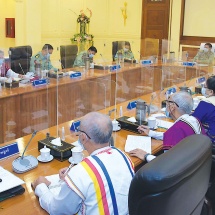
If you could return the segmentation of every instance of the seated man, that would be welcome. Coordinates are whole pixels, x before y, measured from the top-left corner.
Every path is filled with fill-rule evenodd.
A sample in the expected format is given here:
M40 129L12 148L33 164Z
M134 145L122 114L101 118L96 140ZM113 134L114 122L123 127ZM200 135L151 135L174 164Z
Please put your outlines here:
M58 70L57 68L53 67L50 58L51 53L52 55L53 50L53 46L49 44L45 44L42 49L42 51L38 52L36 55L32 56L30 64L30 72L34 72L32 73L36 74L36 72L35 68L36 64L40 64L41 71L42 70L46 70L53 71L57 72Z
M0 82L3 82L7 80L7 78L22 78L25 76L17 73L16 73L9 68L5 63L4 58L4 53L1 49L0 52Z
M118 50L114 58L116 61L118 58L127 59L134 59L134 56L131 50L131 47L129 42L125 42L125 45L123 49Z
M204 50L200 50L194 58L193 61L201 64L209 64L209 65L213 64L214 60L214 53L210 50L212 49L212 45L210 43L206 43L204 46Z
M85 57L89 57L90 58L90 62L94 61L93 60L94 55L97 53L97 49L93 46L91 46L87 51L83 51L79 53L74 62L73 67L85 66Z
M195 134L201 134L199 133L205 134L205 131L200 122L194 117L189 115L191 112L193 108L193 100L191 95L186 92L180 91L180 92L170 95L169 99L167 100L166 101L166 107L167 115L171 114L170 115L175 122L165 133L161 132L156 132L151 130L146 126L141 125L137 128L140 133L144 133L153 138L163 140L163 146L164 150L168 150L169 149L178 143L183 139L188 136ZM144 160L149 161L155 158L155 156L151 155L146 157L146 152L140 149L136 149L129 152L131 156L136 156Z
M110 118L106 115L95 112L90 112L81 119L80 128L78 131L79 140L81 145L89 152L90 156L87 157L77 165L73 167L66 173L67 168L60 169L60 178L65 181L61 186L61 190L58 196L53 195L47 186L51 183L44 177L40 177L31 184L35 189L35 193L38 197L42 208L44 208L48 213L56 215L61 214L121 214L128 214L128 194L130 183L134 174L133 168L128 157L120 150L110 146L110 141L113 127Z

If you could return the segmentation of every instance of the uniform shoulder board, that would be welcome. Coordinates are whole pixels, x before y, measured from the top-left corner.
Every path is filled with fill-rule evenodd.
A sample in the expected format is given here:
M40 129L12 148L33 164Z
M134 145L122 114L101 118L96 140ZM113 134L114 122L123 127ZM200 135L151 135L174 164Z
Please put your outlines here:
M34 58L39 58L40 55L38 54L34 56L36 57Z

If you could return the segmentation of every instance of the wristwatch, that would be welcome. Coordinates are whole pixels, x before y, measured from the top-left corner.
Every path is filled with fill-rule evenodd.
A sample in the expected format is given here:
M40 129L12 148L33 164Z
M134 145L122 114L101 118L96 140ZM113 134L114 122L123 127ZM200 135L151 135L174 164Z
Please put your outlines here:
M150 155L150 153L148 153L144 155L144 158L146 162L148 162L147 159L148 155Z

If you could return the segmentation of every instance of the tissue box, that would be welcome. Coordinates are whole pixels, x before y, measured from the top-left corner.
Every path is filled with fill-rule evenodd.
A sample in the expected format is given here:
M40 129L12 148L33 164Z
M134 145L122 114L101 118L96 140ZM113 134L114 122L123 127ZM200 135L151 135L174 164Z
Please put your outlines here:
M43 140L38 141L38 151L45 146L51 150L50 152L53 157L62 162L62 161L67 160L70 156L71 158L72 154L71 150L74 146L66 142L61 140L62 146L57 146L52 144L51 141L56 138L52 137L50 137Z
M94 67L94 69L103 70L109 70L110 66L102 65L95 64Z
M5 82L5 87L8 88L14 88L19 87L19 81L12 81L12 83Z
M63 76L63 72L58 72L60 71L55 72L53 71L49 71L48 73L48 77L53 78L62 78Z
M130 131L137 133L139 133L137 129L139 127L140 123L138 122L130 122L126 120L131 117L123 116L123 117L116 119L120 124L122 129ZM141 122L141 125L145 125L149 124L145 121Z

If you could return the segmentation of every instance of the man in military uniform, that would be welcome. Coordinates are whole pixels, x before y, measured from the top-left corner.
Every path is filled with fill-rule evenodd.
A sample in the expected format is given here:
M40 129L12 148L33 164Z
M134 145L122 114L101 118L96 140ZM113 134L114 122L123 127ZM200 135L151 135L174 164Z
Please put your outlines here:
M130 59L128 60L134 59L134 56L131 50L131 47L129 42L125 42L125 45L123 49L118 50L114 58L116 60L120 58L125 59Z
M50 58L51 53L52 55L53 50L53 46L49 44L45 44L42 49L42 51L38 52L36 55L32 56L30 64L30 72L32 72L36 73L36 71L35 69L37 66L40 67L41 70L47 70L52 71L50 70L57 72L58 70L58 69L53 67Z
M91 46L87 51L83 51L79 53L74 62L73 67L85 66L85 57L89 57L91 62L93 61L93 58L96 53L97 53L97 49L93 46Z
M204 46L204 50L200 50L194 58L193 61L201 64L206 64L210 65L213 64L214 60L214 53L210 50L212 49L212 45L210 43L206 43Z

